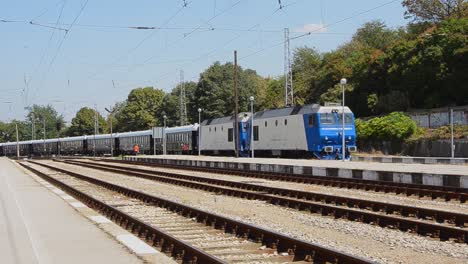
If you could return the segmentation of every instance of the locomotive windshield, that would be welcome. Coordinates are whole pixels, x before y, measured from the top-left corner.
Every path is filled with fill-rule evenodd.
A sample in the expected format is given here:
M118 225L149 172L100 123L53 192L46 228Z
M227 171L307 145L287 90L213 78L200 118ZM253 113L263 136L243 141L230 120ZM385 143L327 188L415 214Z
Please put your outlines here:
M321 113L320 116L320 123L323 124L334 124L335 122L334 114L332 113Z
M352 124L353 122L352 114L350 113L345 113L345 124ZM342 123L342 114L337 114L337 123L340 124Z
M341 124L342 122L342 114L340 113L321 113L320 116L320 122L322 125L326 125ZM352 114L350 113L345 113L345 123L348 124L352 124L353 122Z

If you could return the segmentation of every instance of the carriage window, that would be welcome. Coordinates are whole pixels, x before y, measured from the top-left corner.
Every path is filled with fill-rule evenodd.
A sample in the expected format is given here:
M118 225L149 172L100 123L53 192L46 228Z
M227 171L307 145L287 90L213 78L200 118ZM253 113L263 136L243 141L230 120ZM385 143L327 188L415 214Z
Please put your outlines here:
M211 126L209 129L209 132L211 132Z
M216 126L214 129L215 133L216 131Z
M222 132L223 130L223 125L221 128Z
M275 126L278 126L278 120L275 120Z
M232 142L233 140L233 128L229 128L228 131L228 142Z
M253 129L253 133L254 141L258 141L259 139L259 128L258 126L254 126Z
M352 124L352 114L350 113L345 113L345 123L348 124ZM339 124L342 124L342 114L338 113L337 115L337 119Z
M312 114L308 116L308 126L311 127L316 126L316 121L315 114Z
M284 120L284 125L287 126L287 119Z
M267 127L267 121L265 121L265 127Z
M334 124L334 117L332 113L321 113L320 116L320 123L323 124Z

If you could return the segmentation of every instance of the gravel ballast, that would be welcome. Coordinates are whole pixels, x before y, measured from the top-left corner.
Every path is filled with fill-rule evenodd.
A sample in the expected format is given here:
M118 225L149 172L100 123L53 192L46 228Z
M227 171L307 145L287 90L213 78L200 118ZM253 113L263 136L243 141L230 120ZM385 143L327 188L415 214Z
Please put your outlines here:
M382 263L466 263L468 259L468 245L448 241L444 242L399 231L356 222L326 217L276 206L260 201L239 199L171 185L158 183L153 181L131 177L55 162L46 162L55 166L65 168L123 186L140 190L168 199L183 203L194 207L254 224L305 240L336 248L351 254L373 259ZM420 200L404 197L400 198L437 204L442 202ZM449 203L450 206L459 206L454 203ZM283 185L283 182L275 182ZM248 178L249 182L254 179Z

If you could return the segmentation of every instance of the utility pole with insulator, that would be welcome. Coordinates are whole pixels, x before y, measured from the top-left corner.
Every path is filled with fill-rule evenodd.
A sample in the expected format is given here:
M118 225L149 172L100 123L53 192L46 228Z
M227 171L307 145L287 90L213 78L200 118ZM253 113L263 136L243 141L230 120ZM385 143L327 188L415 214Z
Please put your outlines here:
M294 106L294 100L293 98L294 96L292 78L292 70L291 61L290 46L289 29L285 27L284 32L284 66L285 88L285 106Z
M180 125L183 126L186 124L187 120L186 98L184 79L184 71L182 70L180 70L180 93L179 97L180 101Z
M238 87L237 60L237 52L235 49L234 54L234 85L235 105L235 125L234 130L235 130L233 134L235 138L235 151L236 157L239 157L238 130L239 132L238 121Z

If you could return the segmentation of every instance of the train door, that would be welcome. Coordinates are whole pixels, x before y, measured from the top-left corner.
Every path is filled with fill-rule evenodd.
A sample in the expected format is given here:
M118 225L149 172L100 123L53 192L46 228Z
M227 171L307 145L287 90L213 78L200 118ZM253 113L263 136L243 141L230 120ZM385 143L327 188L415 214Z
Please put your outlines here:
M321 144L319 129L318 122L318 114L316 113L311 113L309 114L305 114L303 117L307 143L307 149L312 152L321 151L323 146Z

